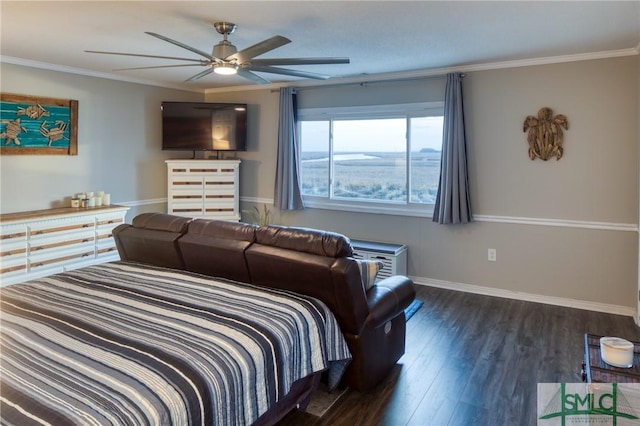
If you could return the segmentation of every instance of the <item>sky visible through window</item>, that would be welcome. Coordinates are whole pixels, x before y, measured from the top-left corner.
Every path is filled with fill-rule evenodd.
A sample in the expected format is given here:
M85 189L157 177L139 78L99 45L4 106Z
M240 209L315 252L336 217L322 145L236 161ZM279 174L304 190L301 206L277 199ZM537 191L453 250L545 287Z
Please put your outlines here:
M404 138L406 122L403 118L399 119L364 120L367 124L363 126L363 120L336 120L333 126L339 126L340 140L334 141L334 152L404 152L406 143ZM443 117L420 117L412 119L411 151L416 152L426 148L441 151ZM317 122L305 122L304 128L303 149L308 152L328 152L329 141L328 136L328 121L319 121Z
M340 200L375 201L387 203L400 203L433 204L439 180L443 116L393 116L389 117L377 117L312 121L301 120L301 150L300 163L301 187L303 195ZM333 122L333 140L330 142L330 128ZM411 153L407 153L409 142Z

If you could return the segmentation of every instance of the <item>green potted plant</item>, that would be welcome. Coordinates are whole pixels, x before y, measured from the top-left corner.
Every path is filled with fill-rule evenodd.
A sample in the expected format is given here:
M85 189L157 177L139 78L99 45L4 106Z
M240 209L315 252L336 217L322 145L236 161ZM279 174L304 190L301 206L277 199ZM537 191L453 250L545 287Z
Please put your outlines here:
M262 209L255 205L252 209L246 210L242 210L242 214L243 213L249 216L249 220L250 222L261 226L265 226L270 224L272 220L273 216L271 211L266 204L262 204Z

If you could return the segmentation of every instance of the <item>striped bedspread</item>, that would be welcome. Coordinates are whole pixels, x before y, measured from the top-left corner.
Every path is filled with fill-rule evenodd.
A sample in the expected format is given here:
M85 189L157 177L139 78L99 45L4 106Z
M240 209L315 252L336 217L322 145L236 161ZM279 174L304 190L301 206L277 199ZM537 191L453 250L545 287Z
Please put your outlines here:
M114 262L68 272L1 289L0 392L0 421L8 425L50 424L55 425L249 425L285 395L293 382L315 372L335 368L339 377L351 356L334 317L325 305L314 299L279 291L268 291L258 287L159 268L145 267L123 262Z

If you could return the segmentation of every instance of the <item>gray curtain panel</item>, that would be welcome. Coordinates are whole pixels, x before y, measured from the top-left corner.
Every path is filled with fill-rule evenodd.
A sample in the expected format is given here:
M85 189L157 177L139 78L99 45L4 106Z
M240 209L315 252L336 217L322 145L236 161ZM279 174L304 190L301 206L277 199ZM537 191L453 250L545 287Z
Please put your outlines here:
M274 196L274 203L277 208L281 210L297 210L304 209L300 186L300 178L298 166L298 159L297 126L296 121L297 117L296 96L293 88L290 87L280 88L278 143L276 178Z
M433 221L442 224L458 224L472 222L472 217L469 191L466 152L466 145L463 106L463 99L461 83L462 77L460 73L448 73L445 94L443 140L440 179L434 210Z

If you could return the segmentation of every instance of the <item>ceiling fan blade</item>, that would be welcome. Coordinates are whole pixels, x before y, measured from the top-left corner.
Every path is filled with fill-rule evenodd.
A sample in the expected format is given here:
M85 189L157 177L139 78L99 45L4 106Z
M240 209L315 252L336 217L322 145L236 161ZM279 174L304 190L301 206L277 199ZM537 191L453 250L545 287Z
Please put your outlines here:
M163 65L157 66L135 67L115 69L112 71L117 71L136 70L152 69L163 68L186 67L193 66L201 66L204 64L180 64L176 65Z
M259 84L268 84L271 82L270 81L246 69L244 69L240 68L237 73L240 76L244 78L252 81Z
M328 79L331 76L314 73L303 71L287 69L274 67L264 66L252 66L249 68L253 71L270 73L287 75L308 78L324 80Z
M194 75L185 81L185 82L189 82L197 80L213 72L213 67L209 67L203 71L199 73Z
M236 60L238 64L241 64L249 61L253 58L291 42L291 40L281 36L274 36L244 49L226 57L225 60Z
M166 56L153 55L132 53L114 52L101 51L85 50L85 52L90 53L104 54L115 55L127 56L140 57L153 58L166 59L188 61L196 62L205 65L209 63L200 59L186 58Z
M161 35L156 33L150 32L144 32L147 34L165 41L193 52L210 60L216 62L221 62L221 59L215 57L210 54L196 48L192 47L180 42Z
M284 65L311 65L334 64L349 64L350 62L349 58L343 57L328 57L324 58L318 57L311 57L309 58L283 58L261 59L255 59L251 60L251 64L261 66Z

